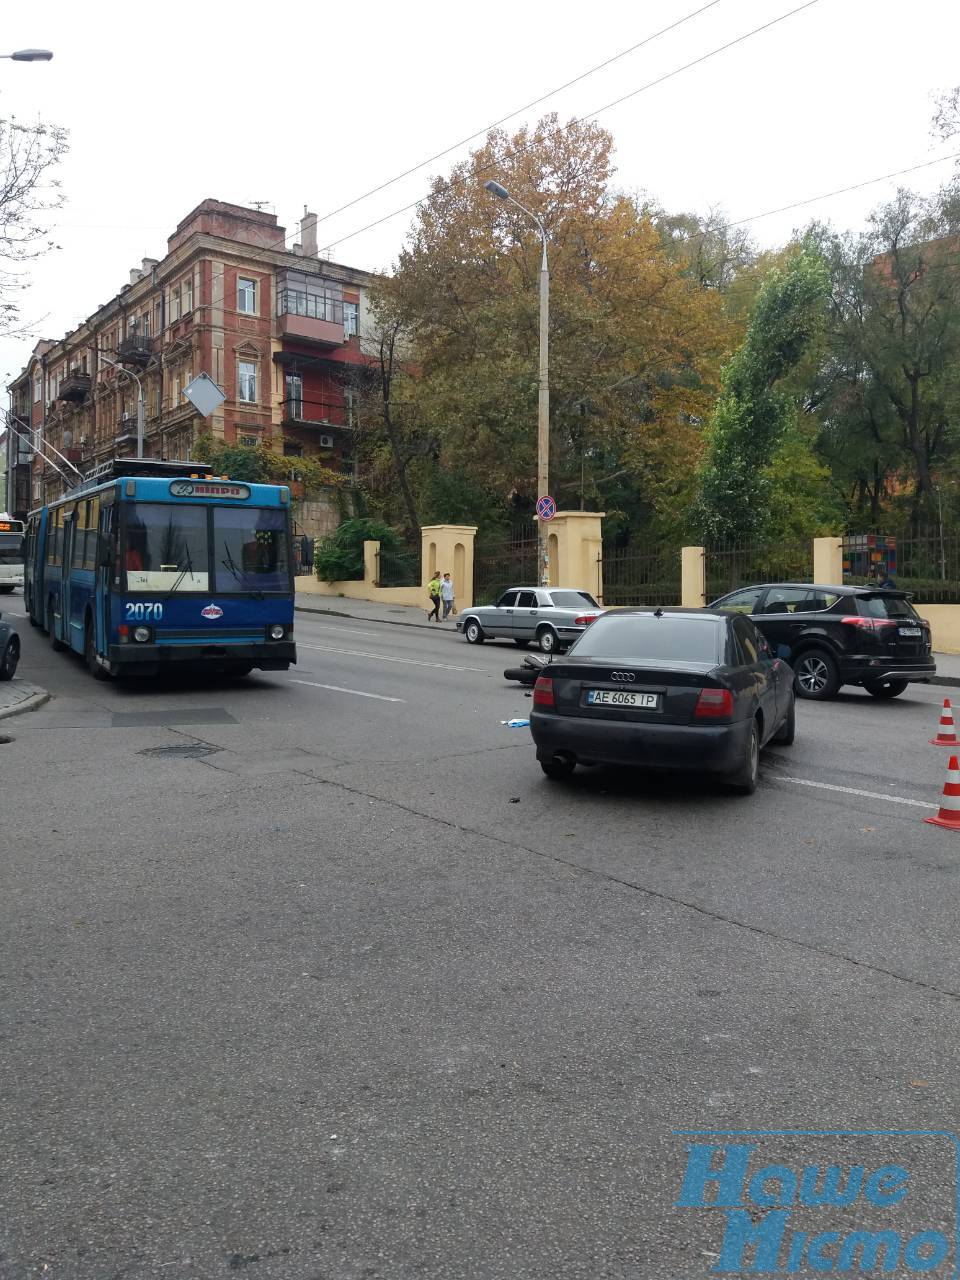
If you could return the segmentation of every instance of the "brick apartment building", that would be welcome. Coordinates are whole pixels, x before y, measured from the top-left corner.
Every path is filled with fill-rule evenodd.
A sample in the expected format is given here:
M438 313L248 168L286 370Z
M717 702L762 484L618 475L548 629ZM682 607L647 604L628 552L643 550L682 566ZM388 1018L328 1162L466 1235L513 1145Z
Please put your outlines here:
M363 360L358 339L367 314L368 273L318 258L316 215L304 211L299 242L290 246L275 215L207 198L185 217L169 240L163 260L144 259L117 295L59 341L39 341L26 367L9 386L13 426L45 444L45 452L56 462L56 450L84 473L111 457L135 454L138 387L117 365L140 378L145 400L145 456L186 460L202 432L232 445L264 445L291 458L313 456L337 471L352 472L355 446L354 387ZM66 484L48 460L22 442L10 444L9 507L15 517L61 494ZM181 392L200 371L207 372L226 394L226 402L210 419L202 419ZM326 532L330 522L311 504L312 517L303 521L307 533Z

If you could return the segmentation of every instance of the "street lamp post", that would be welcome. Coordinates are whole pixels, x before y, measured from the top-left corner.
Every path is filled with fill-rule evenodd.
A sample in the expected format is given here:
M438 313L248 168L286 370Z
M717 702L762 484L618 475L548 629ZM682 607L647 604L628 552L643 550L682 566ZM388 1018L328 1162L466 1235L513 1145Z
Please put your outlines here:
M134 379L138 387L137 420L137 458L142 460L144 443L145 409L143 386L141 380L137 375L116 362L109 359L101 352L97 352L99 358L104 362L116 368L122 373Z
M537 497L549 494L549 454L550 432L549 407L548 331L549 323L549 274L547 256L547 234L541 219L517 201L501 184L491 180L485 183L485 188L495 196L516 206L535 223L541 236L542 250L540 277L538 415ZM538 540L539 580L542 587L549 587L549 548L546 522L538 516L537 531Z
M0 55L0 59L7 59L25 62L44 61L49 61L53 58L53 54L50 50L28 48L16 51L12 53L4 55Z

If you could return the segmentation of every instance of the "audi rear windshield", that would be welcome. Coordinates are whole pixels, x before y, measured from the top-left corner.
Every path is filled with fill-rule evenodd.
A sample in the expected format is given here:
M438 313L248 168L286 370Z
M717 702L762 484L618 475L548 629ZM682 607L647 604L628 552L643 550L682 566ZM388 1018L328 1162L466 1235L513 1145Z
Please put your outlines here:
M645 662L649 661L715 663L720 660L722 628L715 617L675 617L665 614L659 618L653 615L605 615L596 620L575 643L570 652L576 659L600 662Z

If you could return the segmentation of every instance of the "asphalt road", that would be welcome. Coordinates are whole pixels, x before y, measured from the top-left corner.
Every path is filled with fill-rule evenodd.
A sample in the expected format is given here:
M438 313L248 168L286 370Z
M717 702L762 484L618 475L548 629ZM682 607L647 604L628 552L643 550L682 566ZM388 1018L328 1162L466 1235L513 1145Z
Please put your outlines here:
M500 674L517 656L512 645L468 646L454 634L298 614L299 667L233 684L200 679L103 686L21 620L24 676L55 695L42 710L0 723L0 891L0 1275L3 1279L248 1276L253 1280L358 1280L362 1277L685 1280L708 1275L719 1245L715 1213L675 1208L687 1152L678 1130L952 1130L957 1127L960 960L956 939L960 835L923 824L940 799L946 753L931 746L943 690L920 687L887 704L854 690L831 705L800 704L796 745L765 752L760 791L744 799L710 783L587 769L559 786L541 776L527 731L501 725L531 703ZM910 1212L953 1231L952 1167L934 1140L896 1139L919 1182ZM837 1163L847 1140L828 1139L824 1159Z

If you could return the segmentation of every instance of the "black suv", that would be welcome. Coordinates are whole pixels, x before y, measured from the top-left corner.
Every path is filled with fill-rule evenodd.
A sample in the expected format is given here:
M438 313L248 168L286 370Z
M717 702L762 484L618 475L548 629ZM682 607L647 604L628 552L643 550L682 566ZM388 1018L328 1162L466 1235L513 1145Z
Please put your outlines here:
M936 673L929 624L916 613L906 592L884 588L778 583L742 588L715 601L710 608L747 613L778 655L794 669L797 695L820 700L834 697L842 684L861 684L873 697L892 698L903 692L909 682L927 680Z

